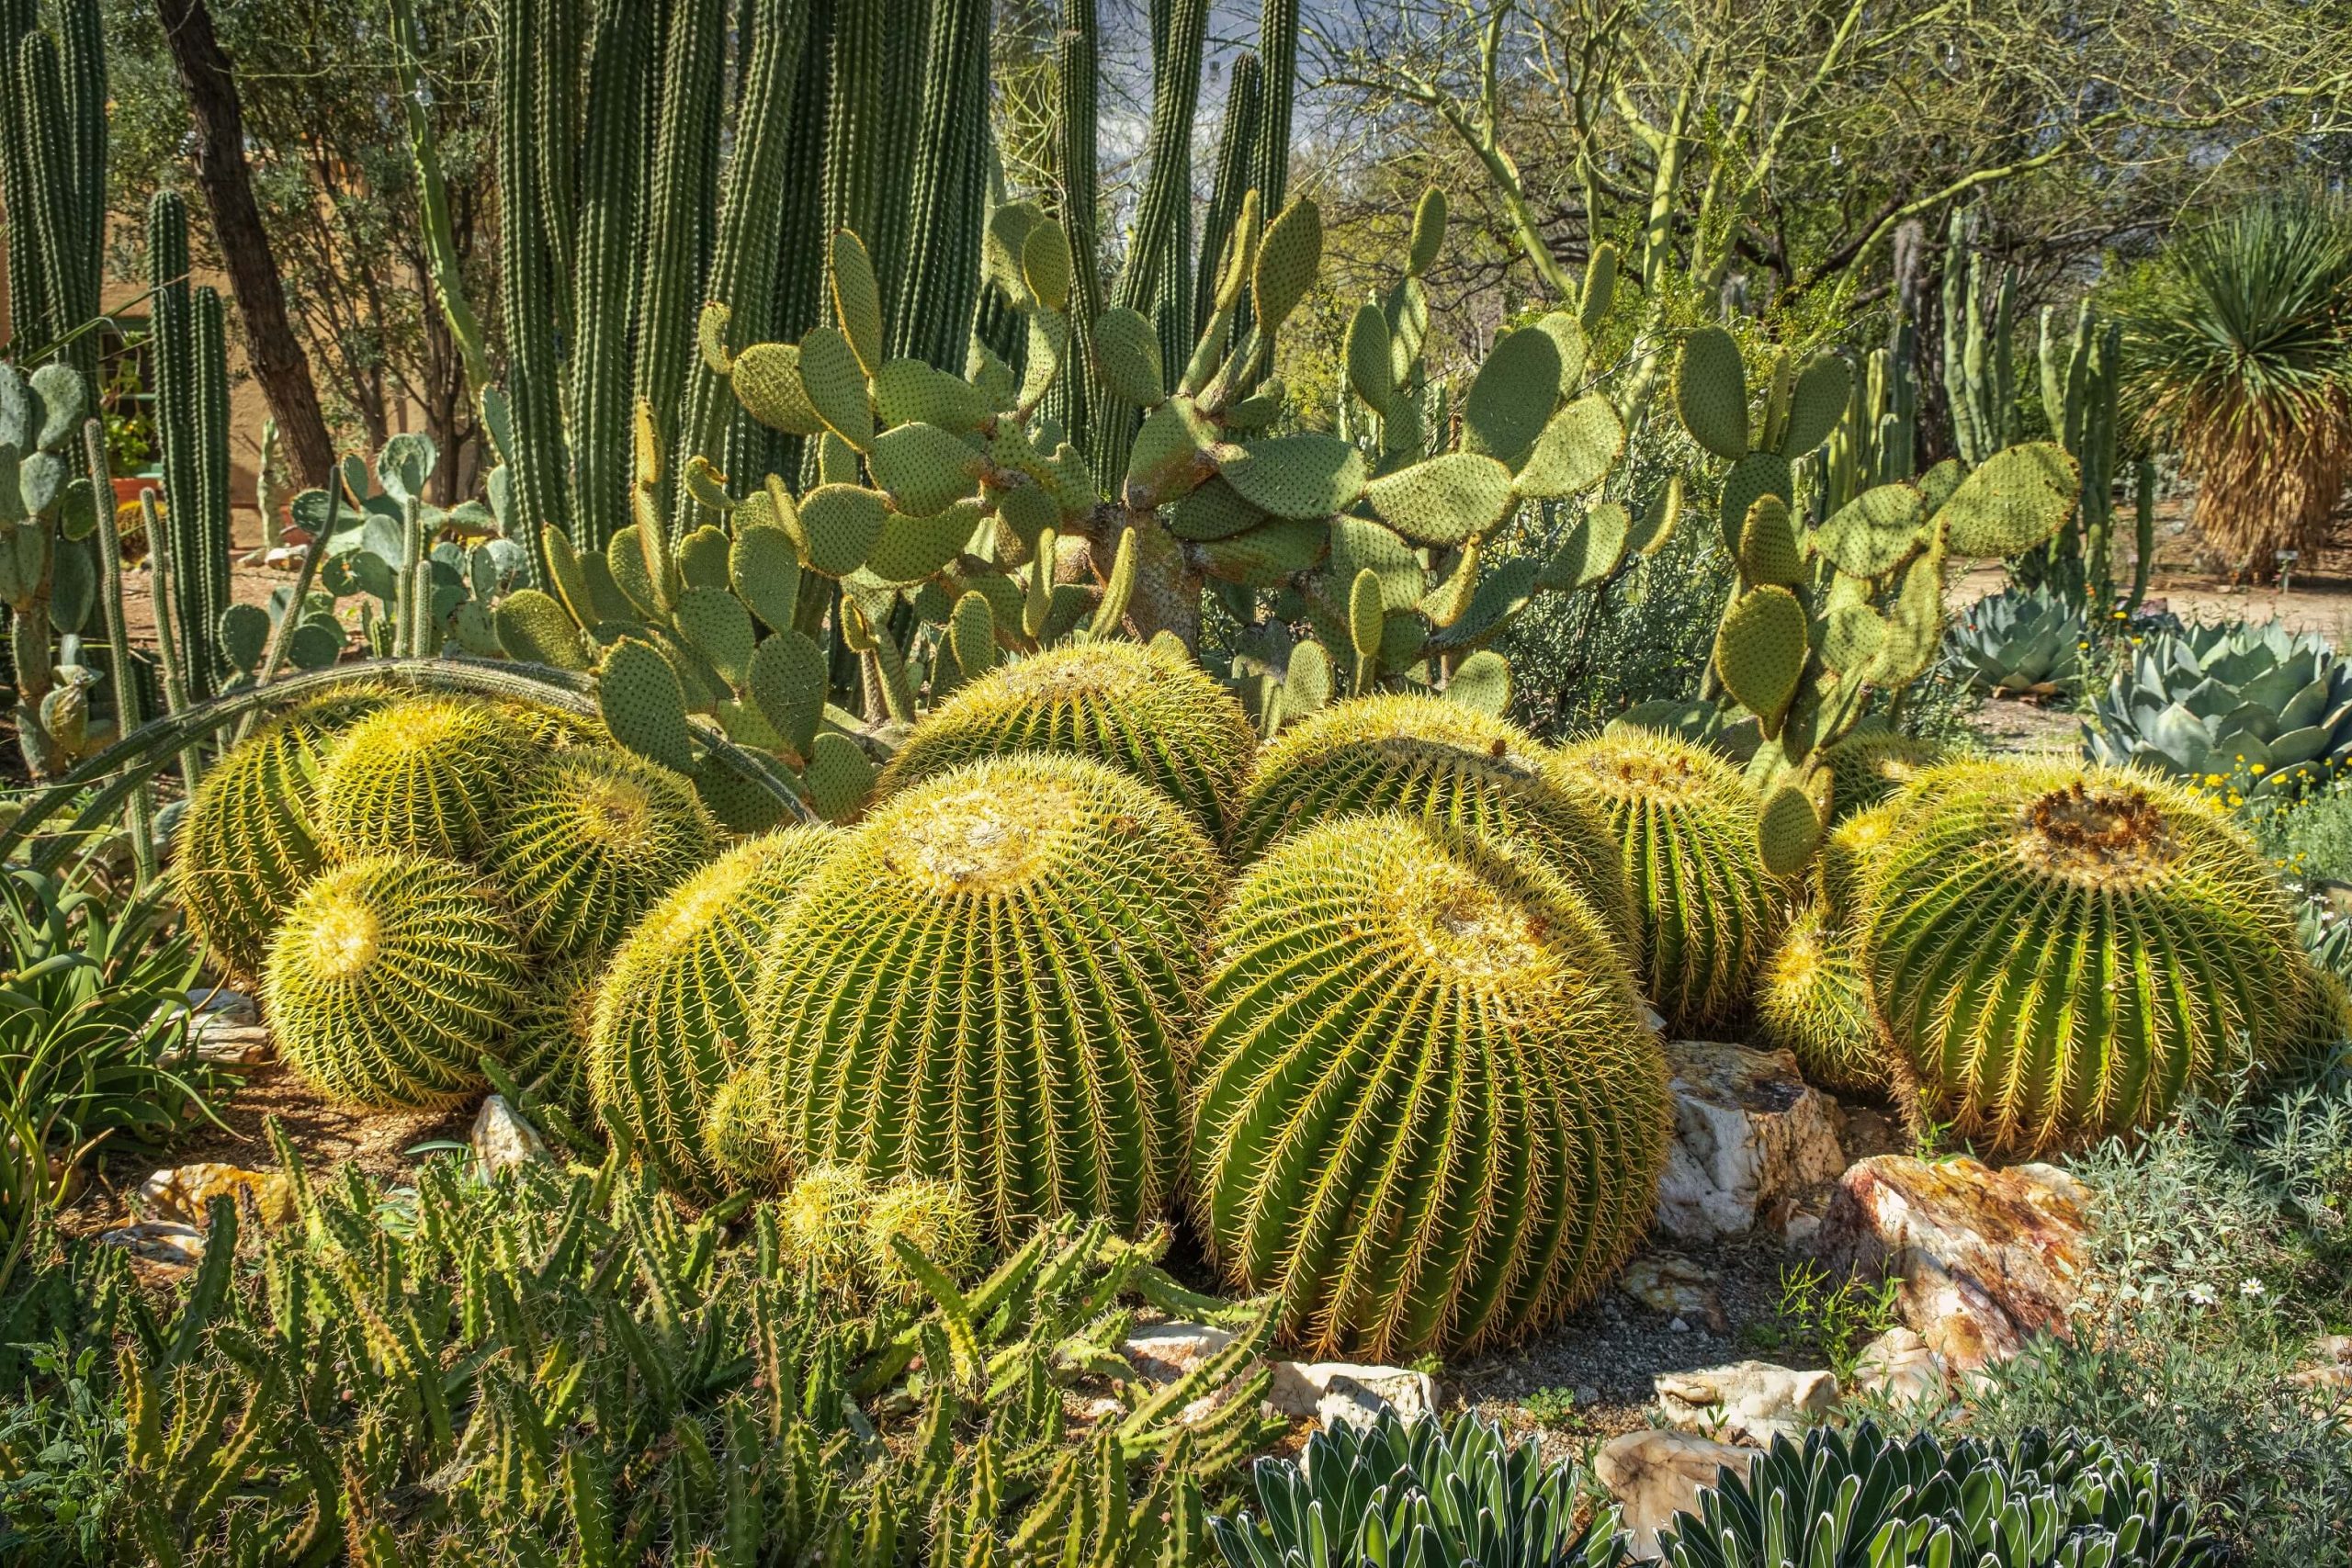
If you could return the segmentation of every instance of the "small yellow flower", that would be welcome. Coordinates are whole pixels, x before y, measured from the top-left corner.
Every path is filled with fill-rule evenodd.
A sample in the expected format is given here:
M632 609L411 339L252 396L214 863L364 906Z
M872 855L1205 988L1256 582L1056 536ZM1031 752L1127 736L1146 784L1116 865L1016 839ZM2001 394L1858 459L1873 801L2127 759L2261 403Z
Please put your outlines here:
M2266 772L2266 765L2258 761L2249 765L2249 772L2251 775L2258 776Z

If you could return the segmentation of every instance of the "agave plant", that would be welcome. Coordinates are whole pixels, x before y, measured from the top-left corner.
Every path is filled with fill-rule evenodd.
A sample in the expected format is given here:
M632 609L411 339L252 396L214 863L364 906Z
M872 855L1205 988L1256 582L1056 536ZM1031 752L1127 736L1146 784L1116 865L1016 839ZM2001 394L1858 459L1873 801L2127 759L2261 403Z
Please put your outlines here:
M2010 588L1981 599L1947 626L1943 644L1946 667L1972 690L1997 694L2042 697L2073 696L2079 691L2083 670L2082 650L2088 638L2087 619L2081 604L2067 597L2041 589L2027 591Z
M1892 1442L1867 1420L1849 1432L1817 1427L1800 1444L1781 1435L1745 1474L1728 1469L1659 1535L1660 1555L1673 1568L1766 1568L1789 1562L1837 1568L1885 1564L1973 1563L1984 1568L2040 1568L2101 1563L2116 1568L2213 1568L2224 1560L2221 1543L2199 1531L2197 1504L2171 1488L2156 1465L2120 1457L2103 1441L2068 1432L2053 1437L2033 1428L2000 1448L1963 1438L1947 1443L1931 1431Z
M2126 324L2127 393L2152 444L2180 452L2187 473L2199 484L2195 521L2205 538L2238 569L2267 576L2277 549L2319 546L2352 468L2352 324L2340 305L2352 283L2352 220L2339 203L2291 198L2256 204L2180 240L2160 266L2155 300Z
M2330 773L2352 754L2352 666L2315 635L2289 633L2274 624L2227 623L2192 626L2147 637L2096 704L2096 719L2086 734L2086 754L2099 763L2149 767L2210 788L2228 780L2249 792L2292 793Z
M1388 1411L1365 1429L1332 1427L1309 1437L1303 1461L1268 1457L1252 1466L1252 1482L1262 1517L1245 1507L1237 1517L1213 1516L1209 1528L1228 1568L1343 1568L1393 1562L1506 1568L1604 1568L1623 1559L1616 1508L1601 1507L1577 1525L1578 1474L1570 1464L1544 1465L1536 1443L1510 1443L1495 1424L1472 1416L1448 1428L1428 1417L1408 1424Z

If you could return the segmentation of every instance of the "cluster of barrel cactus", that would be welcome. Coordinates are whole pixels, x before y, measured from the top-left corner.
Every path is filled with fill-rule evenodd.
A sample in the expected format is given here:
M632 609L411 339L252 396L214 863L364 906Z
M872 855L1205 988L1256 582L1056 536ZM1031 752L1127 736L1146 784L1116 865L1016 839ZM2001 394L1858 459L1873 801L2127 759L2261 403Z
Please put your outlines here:
M1838 1088L1894 1087L1906 1111L1992 1151L2033 1156L2149 1127L2189 1094L2296 1064L2307 1049L2341 1034L2346 1004L2340 986L2305 958L2292 907L2255 844L2204 795L2145 773L2009 760L1945 763L1833 829L1818 863L1815 903L1785 935L1759 986L1758 1010L1767 1036L1792 1050L1809 1075Z
M330 1100L368 1106L446 1104L482 1086L485 1057L570 1080L587 1043L578 966L597 964L670 888L717 852L718 832L686 782L550 714L461 697L388 698L362 691L308 703L264 726L206 775L175 842L173 873L183 901L214 954L232 973L259 980L281 1053Z

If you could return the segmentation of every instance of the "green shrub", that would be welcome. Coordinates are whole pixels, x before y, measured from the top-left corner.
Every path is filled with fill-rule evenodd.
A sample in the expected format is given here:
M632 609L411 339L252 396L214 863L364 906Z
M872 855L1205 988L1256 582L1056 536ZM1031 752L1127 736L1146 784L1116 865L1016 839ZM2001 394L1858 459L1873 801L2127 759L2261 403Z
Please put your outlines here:
M2109 1143L2072 1164L2091 1192L2091 1248L2071 1337L2039 1342L2025 1356L1996 1367L1967 1394L1970 1428L1997 1440L2030 1427L2064 1421L2107 1434L2119 1449L2161 1462L2177 1485L2197 1494L2238 1561L2254 1568L2342 1568L2352 1557L2343 1521L2352 1516L2352 1415L2324 1392L2297 1385L2291 1376L2311 1360L2312 1337L2352 1318L2352 1089L2332 1084L2301 1087L2267 1102L2243 1096L2192 1105L2135 1144Z

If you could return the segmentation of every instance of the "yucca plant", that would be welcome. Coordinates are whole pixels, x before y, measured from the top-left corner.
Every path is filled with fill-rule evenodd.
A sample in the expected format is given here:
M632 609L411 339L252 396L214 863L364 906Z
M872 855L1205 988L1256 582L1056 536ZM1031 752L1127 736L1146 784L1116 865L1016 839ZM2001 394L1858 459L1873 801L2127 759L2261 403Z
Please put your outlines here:
M325 859L313 821L319 773L335 739L345 729L383 705L382 697L353 693L313 700L265 725L205 773L174 838L173 888L208 949L234 975L249 981L259 978L270 936Z
M1791 887L1767 871L1759 854L1759 811L1756 797L1735 769L1708 750L1654 732L1624 727L1564 749L1555 765L1598 791L1619 838L1643 929L1643 974L1649 1000L1679 1029L1695 1030L1721 1021L1745 1004L1757 971L1786 918Z
M523 989L524 962L514 928L478 874L454 863L419 855L368 856L329 870L311 883L273 939L265 973L264 999L279 1054L308 1082L329 1100L365 1107L429 1107L450 1104L481 1086L481 1058L495 1053Z
M761 984L751 1096L736 1095L731 1112L766 1129L793 1168L838 1161L881 1179L911 1173L960 1182L1001 1240L1054 1213L1097 1214L1127 1227L1159 1214L1177 1194L1183 1168L1182 1075L1204 935L1222 881L1215 847L1182 810L1147 784L1083 758L1035 753L967 764L890 798L812 874L769 947Z
M966 762L1023 750L1066 752L1092 758L1152 784L1185 808L1214 837L1222 838L1256 750L1256 734L1240 705L1180 649L1113 639L1052 649L1022 659L970 681L920 722L884 772L878 792L885 796Z
M2197 793L2140 773L2007 761L1958 764L1923 780L1883 844L1859 915L1862 972L1894 1049L1894 1070L1915 1082L1926 1113L1988 1148L2019 1156L2069 1147L2147 1126L2190 1091L2222 1083L2236 1071L2278 1067L2336 1022L2329 988L2306 962L2292 910L2261 852L2220 810Z
M691 1192L707 1188L714 1177L702 1147L702 1127L712 1096L749 1057L752 995L763 955L780 930L784 908L838 841L832 829L811 825L768 834L741 844L678 886L643 918L614 953L597 1000L585 1067L594 1106L628 1131L637 1156L673 1186Z
M1640 952L1640 931L1623 856L1598 796L1522 730L1504 718L1439 697L1396 693L1351 700L1287 728L1263 755L1240 806L1231 847L1238 860L1255 859L1278 837L1335 817L1368 810L1395 810L1447 826L1524 841L1582 893L1629 956Z
M2030 1430L1999 1448L1927 1431L1896 1442L1866 1420L1849 1431L1816 1427L1799 1443L1781 1435L1749 1469L1720 1472L1717 1484L1700 1490L1697 1513L1682 1512L1660 1534L1661 1554L1670 1568L1775 1568L1796 1562L1821 1568L1906 1568L1965 1562L1983 1568L2077 1568L2094 1562L2118 1568L2216 1568L2224 1559L2220 1541L2200 1532L2197 1502L2174 1492L2156 1465L2127 1459L2096 1438Z
M2179 237L2157 265L2154 299L2125 323L2126 394L2151 445L2181 453L2185 471L2199 486L2195 522L2207 542L2236 570L2265 579L2276 573L2276 550L2320 547L2352 468L2352 325L2343 303L2352 287L2352 214L2336 199L2288 196L2267 198Z
M1805 909L1788 926L1758 981L1757 1013L1766 1040L1792 1053L1806 1081L1838 1092L1876 1093L1890 1086L1880 1039L1860 979L1849 933L1828 925L1818 905Z
M1447 1427L1428 1416L1409 1423L1386 1411L1367 1428L1330 1425L1308 1437L1302 1458L1263 1457L1250 1468L1258 1510L1212 1517L1209 1529L1228 1568L1345 1568L1396 1562L1465 1568L1611 1568L1623 1560L1626 1546L1613 1505L1592 1510L1578 1523L1585 1479L1574 1464L1544 1462L1537 1442L1511 1442L1493 1421L1469 1415Z
M1288 836L1242 878L1218 930L1218 964L1205 994L1193 1145L1197 1216L1215 1258L1231 1280L1281 1292L1283 1330L1313 1353L1348 1350L1379 1359L1503 1342L1543 1327L1599 1288L1648 1227L1668 1133L1664 1055L1645 1028L1620 953L1591 907L1532 855L1402 815L1345 817Z
M588 958L606 953L666 891L717 852L718 833L687 778L615 747L583 746L559 752L524 773L500 804L500 820L484 858L526 942L537 951L559 957Z

